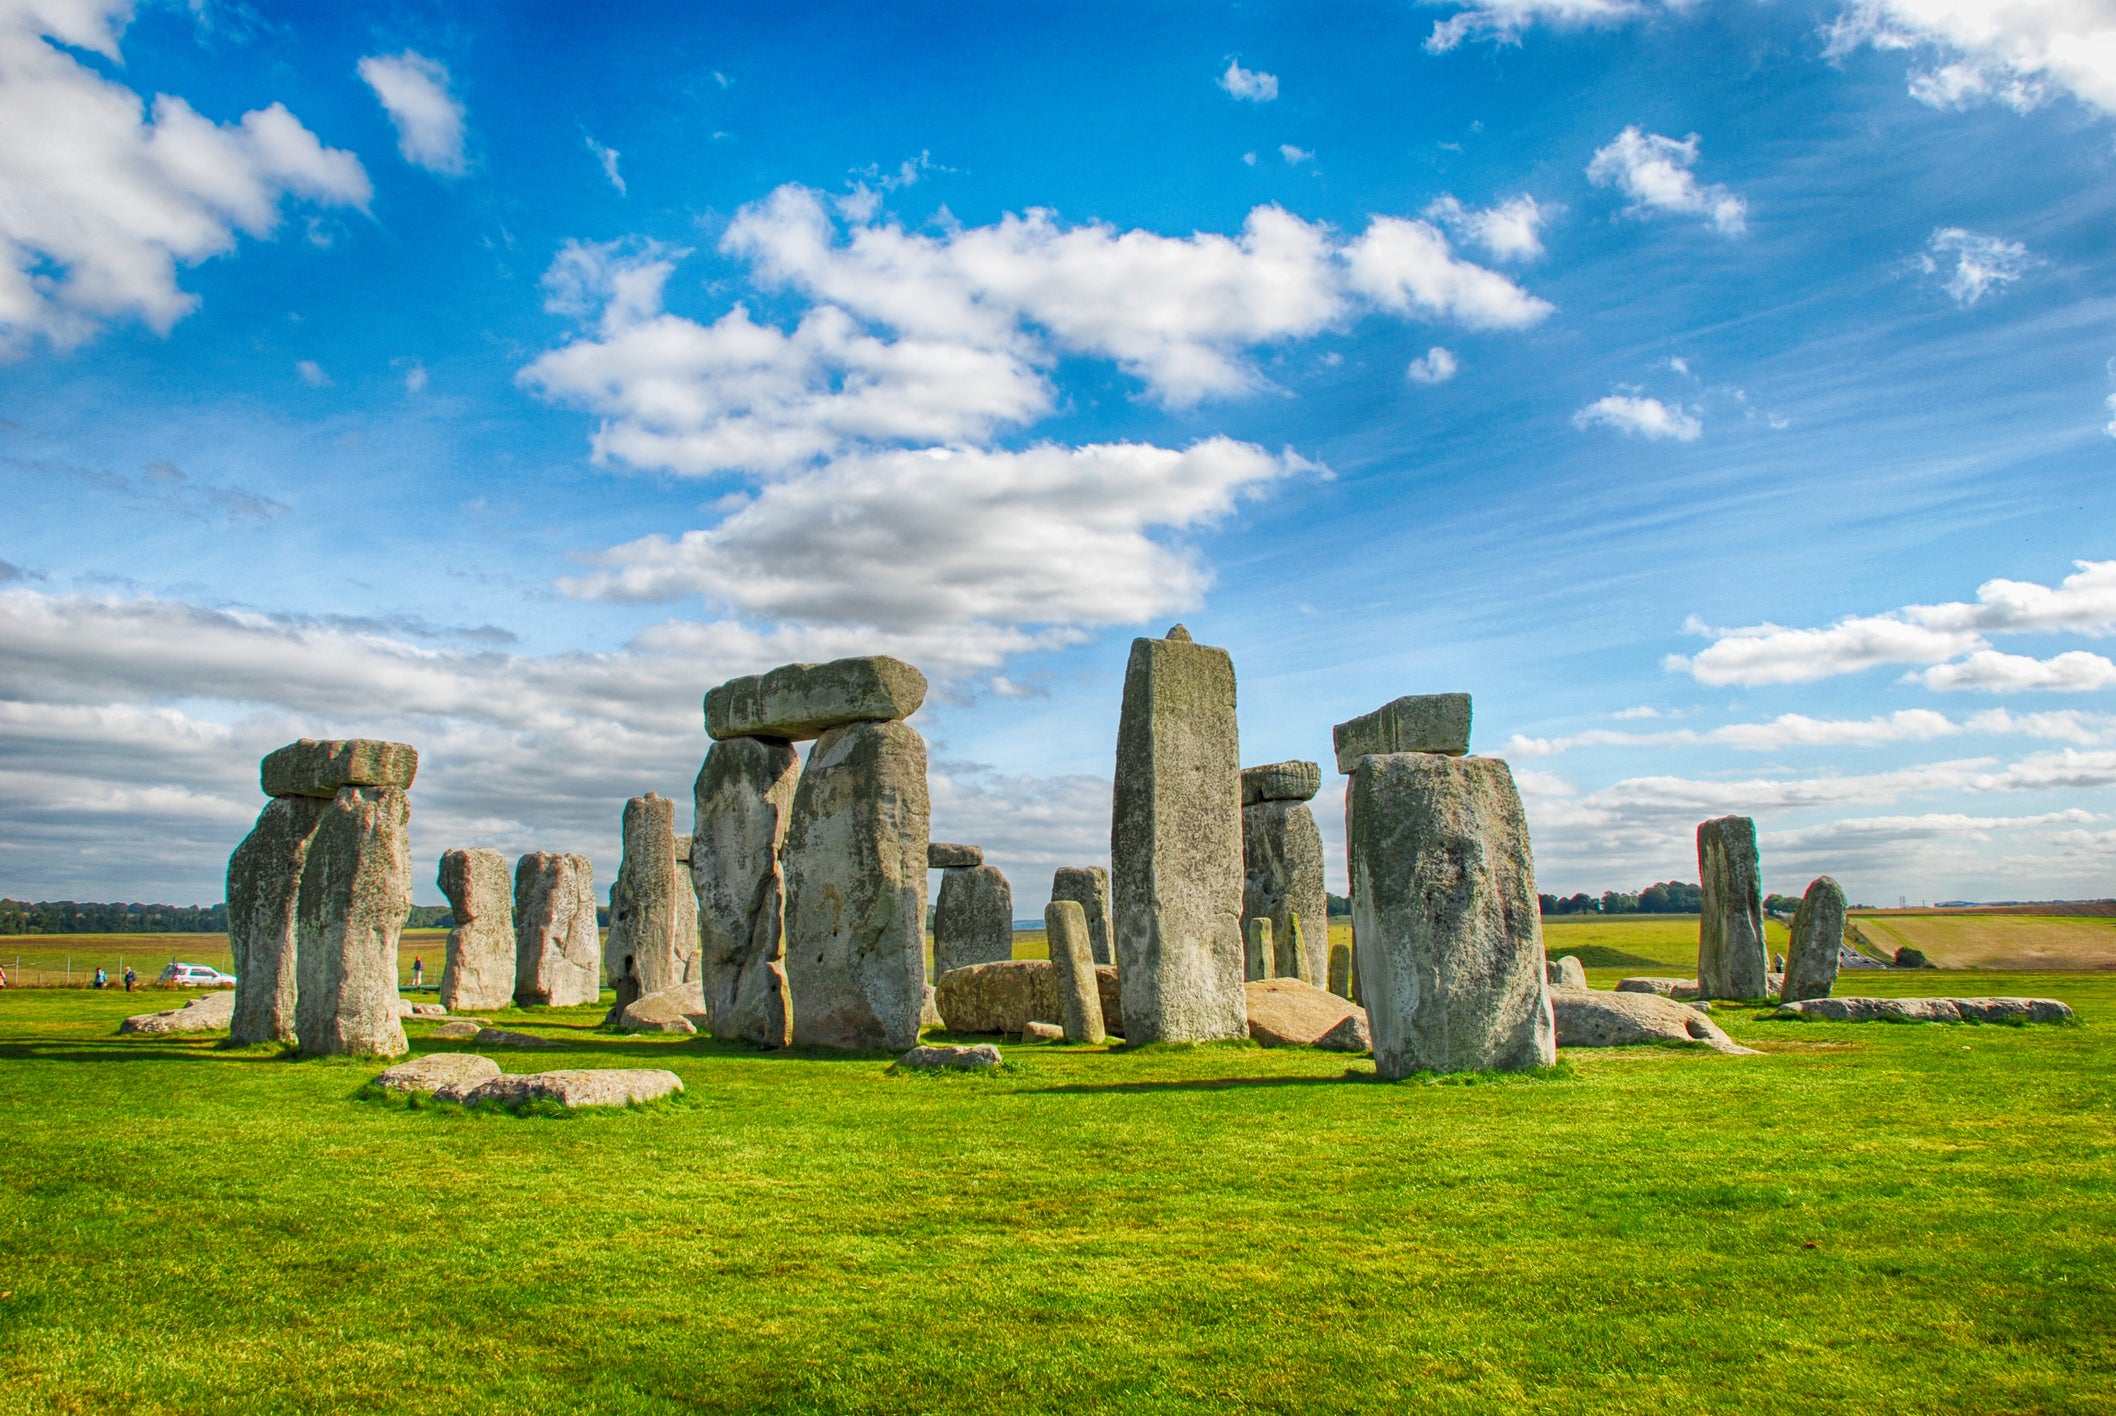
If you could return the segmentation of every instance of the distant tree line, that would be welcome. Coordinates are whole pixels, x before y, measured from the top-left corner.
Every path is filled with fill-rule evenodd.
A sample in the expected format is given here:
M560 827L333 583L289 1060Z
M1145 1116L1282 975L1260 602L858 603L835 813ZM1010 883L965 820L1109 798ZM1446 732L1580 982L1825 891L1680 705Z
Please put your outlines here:
M1691 883L1671 881L1653 884L1635 893L1607 890L1598 897L1581 892L1567 898L1544 893L1538 896L1543 915L1607 914L1692 914L1701 912L1701 886Z
M0 934L165 933L219 933L227 930L226 905L178 906L160 904L57 901L35 902L0 899Z

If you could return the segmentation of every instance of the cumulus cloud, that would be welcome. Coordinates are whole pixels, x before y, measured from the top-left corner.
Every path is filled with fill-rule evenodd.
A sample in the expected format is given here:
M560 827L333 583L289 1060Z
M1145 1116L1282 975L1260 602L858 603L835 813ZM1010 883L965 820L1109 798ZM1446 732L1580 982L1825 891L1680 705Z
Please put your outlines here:
M1275 100L1279 94L1279 80L1274 74L1244 69L1235 59L1230 59L1227 69L1217 80L1217 85L1231 96L1239 100L1262 103Z
M1523 194L1508 199L1492 207L1480 209L1467 207L1452 195L1444 195L1428 206L1423 214L1463 240L1482 247L1493 258L1503 260L1532 260L1545 254L1540 232L1550 219L1550 209L1539 204L1533 196Z
M1599 427L1650 440L1696 441L1702 434L1703 426L1699 418L1680 404L1670 404L1651 397L1612 393L1575 412L1572 420L1575 427L1583 430Z
M1315 155L1312 150L1304 149L1289 143L1278 146L1283 160L1289 165L1298 165L1304 162L1312 161Z
M1411 362L1407 370L1407 376L1412 382L1430 385L1443 383L1452 379L1458 371L1458 360L1448 349L1435 345L1423 356Z
M251 111L235 123L217 124L201 116L181 97L159 94L150 103L77 60L62 44L122 64L118 40L132 6L120 0L15 0L0 7L0 356L22 353L40 340L62 349L80 344L110 320L133 317L164 334L198 303L176 284L176 269L235 249L237 233L268 239L276 230L284 197L365 208L372 192L366 174L352 153L326 148L281 103Z
M1993 293L2020 279L2037 262L2023 244L1955 227L1937 229L1929 239L1927 252L1917 258L1918 269L1941 282L1942 288L1962 307L1972 306L1988 293Z
M1960 109L1994 101L2024 113L2061 91L2104 113L2116 112L2116 12L2095 0L1853 0L1828 31L1828 53L1836 58L1863 46L1915 53L1909 88L1914 98L1933 107Z
M1652 7L1637 0L1486 0L1436 23L1424 47L1430 53L1446 53L1468 40L1518 45L1523 32L1539 21L1561 28L1571 28L1615 25L1647 15ZM1688 0L1667 0L1667 9L1683 9Z
M373 91L398 132L400 153L408 162L444 176L460 176L468 169L465 154L465 108L450 92L450 76L444 64L409 50L395 56L364 56L357 64L358 75Z
M1344 249L1350 287L1383 310L1457 323L1472 329L1522 329L1538 323L1554 311L1549 303L1526 292L1508 278L1454 255L1443 232L1426 221L1376 216L1361 236Z
M1694 133L1681 140L1645 132L1636 125L1625 128L1612 142L1595 153L1586 171L1591 184L1616 188L1630 199L1629 212L1639 216L1661 213L1700 216L1724 235L1737 235L1745 232L1746 201L1721 184L1700 184L1693 171L1699 156L1700 137Z
M1937 665L1911 677L1935 691L1975 691L2001 693L2028 691L2091 692L2116 686L2116 663L2101 655L2083 651L2070 651L2045 659L1981 649L1957 663Z

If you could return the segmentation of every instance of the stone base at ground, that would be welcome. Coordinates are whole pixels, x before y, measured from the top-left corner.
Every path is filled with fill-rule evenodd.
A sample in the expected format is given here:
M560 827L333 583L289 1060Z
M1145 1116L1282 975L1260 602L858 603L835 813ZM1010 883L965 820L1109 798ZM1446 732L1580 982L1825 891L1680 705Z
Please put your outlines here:
M466 1040L475 1038L489 1026L482 1020L458 1018L442 1024L429 1035L434 1039L449 1040Z
M1710 1018L1696 1009L1654 993L1553 990L1551 1000L1560 1050L1570 1047L1612 1047L1661 1042L1698 1042L1730 1055L1754 1055L1754 1050L1735 1044Z
M391 1067L374 1079L374 1085L386 1090L402 1093L433 1093L449 1087L469 1088L501 1074L497 1063L486 1057L470 1053L434 1053Z
M1064 1040L1064 1031L1062 1027L1053 1023L1031 1020L1022 1025L1021 1038L1024 1043L1041 1042L1059 1042Z
M1324 1038L1334 1038L1333 1050L1365 1050L1368 1046L1365 1011L1336 995L1296 979L1269 979L1245 984L1248 1036L1265 1047L1322 1045ZM1356 1047L1344 1046L1354 1035L1359 1040ZM1355 1026L1340 1033L1349 1021Z
M618 1031L629 1033L663 1032L695 1035L706 1020L693 993L687 989L659 992L638 999L613 1013L613 1024Z
M1803 1000L1783 1005L1771 1016L1819 1021L1852 1022L1881 1021L1922 1022L2003 1023L2017 1020L2035 1023L2069 1023L2075 1018L2068 1004L2052 999L2013 997L1919 998L1846 997Z
M1568 955L1546 962L1546 976L1549 987L1557 989L1585 990L1588 986L1583 965L1576 956Z
M538 1101L554 1101L569 1109L605 1106L622 1106L653 1101L684 1091L684 1084L674 1072L658 1069L587 1069L498 1076L468 1088L450 1087L436 1093L437 1098L471 1106L492 1104L514 1109Z
M478 1030L473 1039L478 1046L489 1046L554 1049L565 1045L557 1040L517 1032L486 1027Z
M898 1068L930 1070L974 1070L997 1067L1003 1062L1000 1050L990 1043L964 1047L925 1045L913 1048L902 1055L894 1065Z
M220 992L196 999L180 1008L129 1017L119 1027L122 1034L158 1034L225 1030L230 1027L234 1016L235 995L230 992Z
M944 973L935 986L935 1002L948 1031L962 1033L1019 1034L1025 1022L1063 1017L1056 972L1048 960L1013 960L973 966ZM1117 971L1112 965L1095 967L1105 1029L1121 1025L1120 998Z

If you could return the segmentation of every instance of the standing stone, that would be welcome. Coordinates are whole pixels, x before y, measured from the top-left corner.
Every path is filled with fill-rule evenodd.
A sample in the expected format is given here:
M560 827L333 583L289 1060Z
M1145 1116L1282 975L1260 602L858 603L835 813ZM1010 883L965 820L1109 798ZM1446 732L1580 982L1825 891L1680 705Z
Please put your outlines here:
M1051 896L1055 900L1071 900L1081 905L1086 918L1092 959L1098 965L1113 964L1109 874L1103 866L1059 867L1054 873Z
M1830 997L1835 983L1844 934L1847 901L1841 888L1832 877L1822 876L1812 881L1797 908L1791 930L1788 958L1780 996L1783 1003Z
M1348 945L1337 944L1329 946L1328 991L1350 1001L1352 990L1352 951Z
M515 1002L522 1006L568 1007L597 1001L601 986L601 948L591 862L585 855L535 852L520 857L515 872L514 911L516 933Z
M1275 969L1277 958L1272 937L1272 922L1266 916L1250 916L1243 921L1245 981L1267 980L1276 977Z
M505 1008L515 994L517 950L510 873L501 851L488 848L446 851L440 859L438 885L449 901L454 922L446 943L439 1002L451 1011Z
M405 791L395 787L345 786L330 801L310 843L297 906L297 971L296 1028L304 1054L395 1056L409 1050L400 1022L397 970L399 936L411 904L411 866L407 830L409 811Z
M1327 929L1305 930L1314 937L1303 940L1304 956L1296 960L1288 956L1295 931L1290 923L1295 915L1310 923L1327 920L1323 843L1308 801L1283 798L1261 800L1243 808L1242 821L1245 880L1243 900L1244 920L1259 917L1269 918L1281 961L1276 976L1295 977L1312 983L1325 976L1327 965ZM1311 763L1250 770L1255 773L1305 765L1319 774L1319 769ZM1250 775L1244 774L1246 797Z
M786 897L786 975L793 1002L792 1040L796 1044L903 1052L916 1043L925 996L924 938L929 820L925 743L916 730L900 722L860 722L832 728L819 739L798 782L782 858Z
M892 721L907 718L921 706L928 688L924 675L912 665L887 655L836 660L819 665L795 664L725 682L706 693L704 704L707 731L715 741L744 736L798 741L818 737L835 727L866 721Z
M798 752L785 741L736 736L712 743L695 783L691 873L698 906L701 978L712 1034L769 1048L785 1047L790 1037L792 1014L784 964L784 879L779 861L800 774Z
M1336 726L1332 733L1339 773L1351 774L1361 756L1372 754L1423 753L1456 756L1467 754L1472 718L1472 697L1465 693L1403 696L1370 713Z
M1118 736L1112 822L1112 875L1115 934L1126 1037L1131 1044L1239 1039L1247 1036L1242 933L1242 825L1234 671L1226 650L1196 645L1180 624L1164 639L1134 640L1126 674Z
M1354 768L1346 806L1359 993L1368 1011L1378 1076L1392 1080L1423 1071L1520 1070L1553 1064L1555 1038L1527 827L1511 772L1499 759L1406 753L1363 756Z
M1010 959L1013 953L1013 905L1010 885L1003 873L993 866L979 865L944 869L934 914L934 974L936 978L954 968Z
M1054 900L1046 907L1045 918L1050 957L1056 977L1064 1035L1069 1042L1098 1045L1107 1040L1099 984L1089 945L1086 913L1076 901Z
M611 896L610 930L604 946L604 970L617 994L611 1020L633 1002L657 994L670 993L685 1012L705 1013L700 971L697 902L687 867L678 858L672 801L655 794L628 800L623 815L623 856Z
M1314 967L1314 960L1305 942L1301 915L1295 912L1288 912L1283 936L1274 928L1274 942L1275 958L1273 976L1279 978L1292 978L1319 988L1318 980L1325 975Z
M1701 998L1760 999L1767 995L1767 955L1762 916L1759 860L1753 819L1732 815L1707 821L1696 829L1702 900L1699 943L1698 978Z
M302 875L315 832L331 802L311 797L293 796L272 799L260 813L254 828L229 858L226 898L231 956L237 977L230 1037L234 1043L297 1042L297 909Z

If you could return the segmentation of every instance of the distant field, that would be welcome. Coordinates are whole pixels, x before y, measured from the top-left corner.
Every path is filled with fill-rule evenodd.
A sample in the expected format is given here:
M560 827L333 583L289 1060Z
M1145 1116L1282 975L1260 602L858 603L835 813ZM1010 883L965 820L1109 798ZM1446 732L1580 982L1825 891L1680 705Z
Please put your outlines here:
M2116 917L2040 917L2010 913L1956 913L1892 912L1855 915L1851 921L1872 944L1889 953L1904 946L1917 948L1942 969L2116 970Z
M63 987L70 978L75 986L84 986L97 967L105 968L115 980L128 962L145 982L152 982L169 962L201 964L227 972L234 971L226 933L144 933L136 934L0 935L0 963L13 987ZM437 985L444 958L447 930L406 930L400 938L399 981L408 985L414 958L424 960L428 985Z

